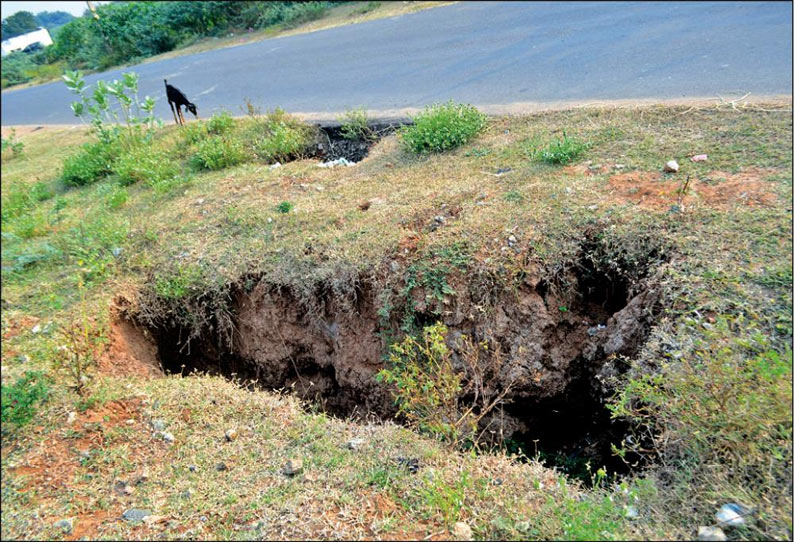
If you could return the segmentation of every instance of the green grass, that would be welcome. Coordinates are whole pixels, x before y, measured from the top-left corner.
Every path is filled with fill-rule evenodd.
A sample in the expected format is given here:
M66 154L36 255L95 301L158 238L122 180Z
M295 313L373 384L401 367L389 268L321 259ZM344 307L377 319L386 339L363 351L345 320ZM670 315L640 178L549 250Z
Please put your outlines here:
M472 106L464 104L457 104L451 101L445 104L436 104L426 107L424 111L413 118L413 125L405 127L401 130L400 135L405 147L414 153L419 154L434 152L441 152L461 146L481 132L486 127L486 116Z

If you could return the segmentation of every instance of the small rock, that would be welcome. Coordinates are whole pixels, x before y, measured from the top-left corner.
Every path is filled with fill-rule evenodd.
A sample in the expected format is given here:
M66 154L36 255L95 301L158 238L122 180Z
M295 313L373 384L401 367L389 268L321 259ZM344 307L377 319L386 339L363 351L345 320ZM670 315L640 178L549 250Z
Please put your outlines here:
M69 411L67 418L67 424L70 425L74 423L76 419L76 412L72 412L74 411L70 412Z
M165 432L161 435L164 441L169 443L173 443L175 439L173 435L169 432Z
M124 422L128 425L133 425L135 422L135 420L133 419L128 419Z
M442 224L445 222L445 218L443 216L439 215L438 215L434 217L434 222L436 222L438 224Z
M511 172L513 170L510 168L500 168L496 171L496 175L498 175L500 176L507 173Z
M42 328L43 327L39 324L36 324L31 330L31 331L33 334L37 334L41 332Z
M364 444L365 440L360 438L356 438L347 442L347 448L351 450L357 450Z
M219 462L215 467L217 471L225 471L229 470L227 465L223 462Z
M325 190L324 186L320 185L315 185L314 187L317 191L321 192Z
M624 164L614 164L614 169L619 170L625 169L626 167L626 165Z
M414 458L410 458L398 457L397 460L398 464L404 466L413 474L417 473L419 469L419 463L418 459Z
M453 528L453 534L456 539L463 540L473 540L473 533L471 528L464 522L456 522Z
M144 520L148 516L152 515L150 511L142 509L132 508L127 510L122 514L122 518L126 521L135 522L139 522Z
M727 538L724 532L719 527L701 526L698 529L698 541L726 541Z
M720 527L738 527L746 524L745 516L750 514L751 510L746 507L736 503L729 503L722 506L715 516L716 521Z
M235 441L238 435L237 431L234 429L230 429L225 432L225 438L227 442L230 442Z
M282 165L280 162L276 162L268 167L269 170L273 170L282 167Z
M181 498L185 499L189 499L193 496L193 492L192 489L187 489L181 493L180 496Z
M188 467L189 471L192 472L196 472L198 471L198 467L196 465L192 464L191 463Z
M135 488L129 485L124 485L121 490L121 492L125 495L131 495L135 492Z
M123 250L123 248L119 247L114 247L111 252L114 257L118 257L122 254Z
M625 515L627 519L634 520L639 518L639 514L638 510L635 506L629 505L625 507Z
M511 247L517 243L517 239L514 235L510 235L508 239L508 245Z
M152 428L156 431L164 431L165 427L166 427L166 423L164 420L160 419L155 419L151 421Z
M150 526L164 521L167 519L167 516L153 515L149 515L143 519L143 521L146 525Z
M53 523L53 527L60 530L66 534L71 534L73 529L73 519L63 519Z
M196 200L196 204L198 205L202 205L205 201L205 199L204 198L200 198Z
M284 474L289 475L287 476L292 476L299 473L303 470L302 461L299 459L289 459L285 465L284 470Z
M401 267L400 263L394 260L393 259L390 263L390 269L392 273L396 273L400 271Z
M598 209L598 205L597 204L593 204L593 205L588 206L588 210L596 210Z
M679 164L674 160L670 160L665 164L664 168L664 172L671 173L677 173L679 170Z
M696 155L691 157L691 161L696 162L703 162L707 161L708 157L706 154L699 154L701 155Z
M606 326L604 325L599 324L599 325L591 327L587 330L589 336L593 336L597 335L600 331L606 329Z

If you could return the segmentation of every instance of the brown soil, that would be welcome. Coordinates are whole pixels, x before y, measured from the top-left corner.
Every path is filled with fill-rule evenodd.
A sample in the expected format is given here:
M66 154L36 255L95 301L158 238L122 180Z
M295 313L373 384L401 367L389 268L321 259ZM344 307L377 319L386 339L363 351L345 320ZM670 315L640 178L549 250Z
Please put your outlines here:
M779 200L773 184L765 180L775 170L756 168L748 168L735 174L722 171L712 171L705 175L691 180L688 192L683 199L683 206L704 206L721 209L727 209L735 206L766 207L774 206ZM609 179L610 199L622 203L634 203L648 209L666 210L679 202L679 193L687 177L680 173L672 177L659 172L635 171L613 175Z
M134 375L147 377L163 374L158 358L156 345L146 330L137 329L131 321L116 316L111 319L109 334L109 343L99 361L99 369L104 373L116 376L125 376Z
M75 423L45 435L43 426L35 428L33 438L41 441L25 457L25 462L8 470L16 477L24 477L20 492L31 492L31 506L38 507L44 522L52 523L64 517L52 513L54 506L63 504L64 488L73 488L69 502L73 511L69 517L74 518L74 530L65 540L75 540L85 537L92 540L102 535L104 526L113 521L120 521L121 513L129 504L109 487L78 491L73 484L79 470L97 471L101 466L81 466L81 454L94 453L107 447L107 435L116 428L134 429L136 433L146 432L142 418L142 407L140 399L132 398L109 402L77 415ZM142 465L155 461L162 454L165 443L148 439L132 438L124 441L130 458L134 457L137 464ZM97 503L101 500L107 504L107 509L99 509ZM101 473L100 479L106 479L111 473Z

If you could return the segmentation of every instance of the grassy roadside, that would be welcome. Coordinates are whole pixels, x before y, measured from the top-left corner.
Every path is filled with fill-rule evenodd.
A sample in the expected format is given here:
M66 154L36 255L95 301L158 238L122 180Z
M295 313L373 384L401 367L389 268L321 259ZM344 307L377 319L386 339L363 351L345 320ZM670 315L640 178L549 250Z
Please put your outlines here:
M586 489L535 462L516 462L506 457L452 453L437 443L390 424L356 424L332 419L271 392L250 392L216 377L155 378L97 373L85 398L67 390L59 373L35 419L3 439L3 538L65 537L54 524L62 518L74 518L72 537L147 538L159 533L166 538L448 538L456 521L465 521L478 539L692 538L726 500L750 501L761 509L762 523L736 537L790 536L791 501L777 472L758 478L759 454L790 450L790 433L780 432L781 449L744 449L739 436L757 426L779 431L778 413L790 414L790 360L784 359L791 332L791 120L787 113L723 108L652 107L636 109L582 109L491 119L484 135L450 153L417 157L405 151L393 135L379 142L366 160L352 168L318 169L315 160L297 160L271 170L266 159L248 158L241 164L210 172L186 172L185 182L159 190L142 182L121 188L114 178L71 190L58 180L61 161L89 138L81 128L45 129L19 136L26 146L22 157L3 157L3 386L31 371L49 372L59 344L56 331L84 309L106 336L109 332L107 309L114 294L152 287L175 293L211 291L255 272L287 285L337 278L342 270L367 269L408 250L404 265L427 263L441 251L466 243L466 260L511 280L537 258L550 265L567 257L566 251L587 224L607 224L619 251L651 232L677 248L664 277L672 301L638 362L659 365L679 382L678 395L697 405L704 390L740 389L746 401L734 415L739 426L723 426L728 452L741 460L743 479L731 479L722 468L700 471L697 457L666 456L657 471L613 487ZM767 363L769 379L753 374L740 384L729 376L759 352L782 352L782 364ZM563 134L585 146L571 165L554 165L542 160L542 151L567 149ZM172 149L187 136L173 126L159 132L156 150ZM140 525L117 520L131 506L150 510L156 518ZM280 473L287 458L302 458L305 471L294 478ZM729 350L705 375L695 369L711 361L700 352ZM696 361L690 381L675 371L681 358ZM673 157L683 166L680 175L664 175L660 167ZM246 121L236 121L228 138L244 141ZM156 434L155 419L175 436L172 444ZM721 446L719 433L701 452L704 457ZM418 459L421 468L414 474L398 458ZM679 192L687 175L694 181L682 201ZM443 227L430 228L439 213L447 215ZM638 520L626 519L628 505L638 508ZM691 162L688 157L707 152L708 162ZM511 235L518 240L516 251L504 250ZM346 446L353 437L364 440L355 451ZM240 435L228 443L223 435L229 428ZM683 428L664 427L674 439Z
M267 39L289 36L318 31L350 24L355 24L388 17L396 17L426 9L449 5L455 2L424 1L406 2L367 2L350 2L330 9L322 19L306 22L293 27L278 25L252 32L232 33L224 37L204 38L184 47L135 62L110 67L102 71L127 68L139 64L144 64L217 49L241 46ZM41 67L35 79L26 83L5 87L2 92L24 89L54 81L59 81L66 67L65 61ZM83 70L85 74L98 73L91 70Z

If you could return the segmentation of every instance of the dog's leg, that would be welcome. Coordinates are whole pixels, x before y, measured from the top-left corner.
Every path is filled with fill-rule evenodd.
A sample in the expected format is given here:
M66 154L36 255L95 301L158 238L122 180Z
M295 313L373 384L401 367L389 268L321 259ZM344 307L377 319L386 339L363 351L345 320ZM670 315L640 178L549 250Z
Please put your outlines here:
M179 124L174 107L174 103L169 100L169 104L175 119L175 124Z

